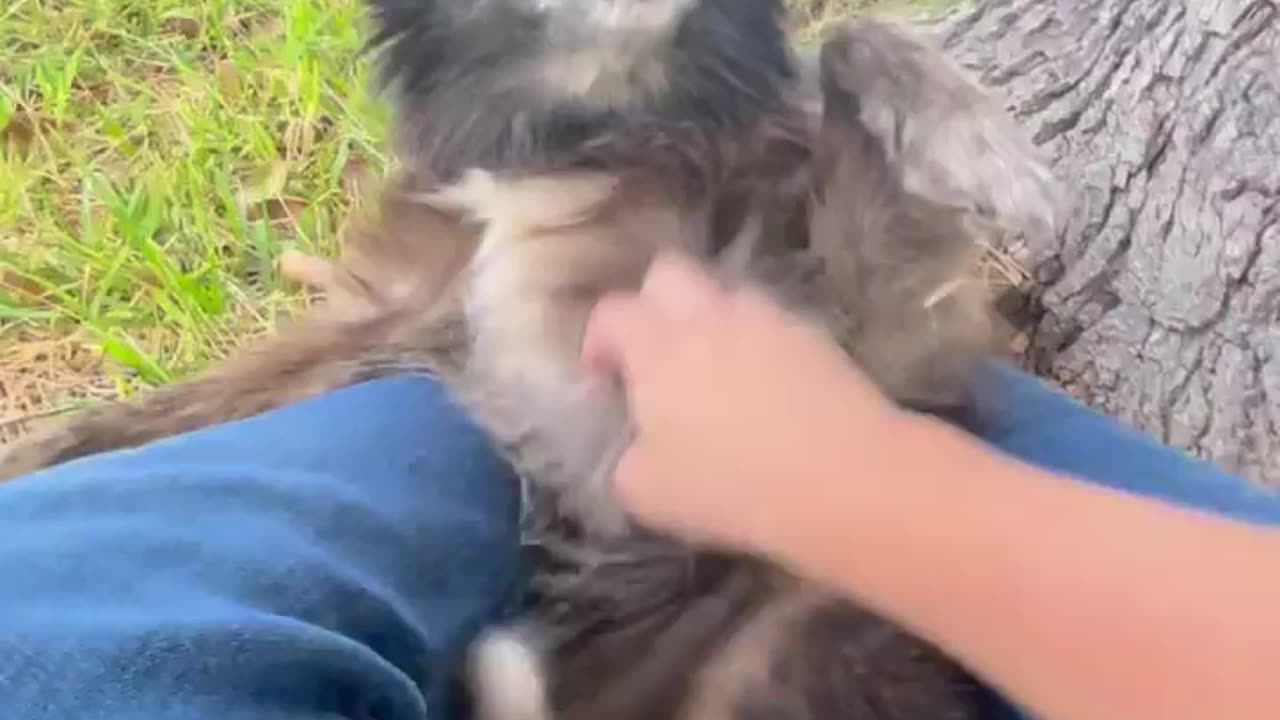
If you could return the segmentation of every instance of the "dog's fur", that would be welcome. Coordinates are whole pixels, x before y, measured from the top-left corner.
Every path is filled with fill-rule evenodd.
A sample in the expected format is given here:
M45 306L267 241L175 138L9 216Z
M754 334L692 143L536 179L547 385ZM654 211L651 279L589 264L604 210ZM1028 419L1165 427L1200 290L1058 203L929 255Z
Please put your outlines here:
M885 24L865 21L842 27L824 47L810 96L795 76L775 0L376 0L387 77L398 91L397 143L407 169L383 196L381 217L353 238L326 280L328 307L199 379L157 391L138 403L99 407L9 453L0 464L1 477L255 413L362 379L410 371L437 375L491 434L532 488L528 535L539 568L522 630L485 636L473 655L472 679L481 720L692 718L975 718L976 690L966 674L918 639L760 560L691 548L631 526L603 482L628 435L621 395L579 376L576 357L586 313L603 291L635 287L658 248L676 248L704 259L731 281L760 283L797 311L824 325L890 395L912 407L943 412L964 411L970 373L986 348L982 294L963 281L979 235L995 220L1040 233L1051 227L1049 177L1010 121L934 51ZM955 156L939 121L967 135L968 167L937 166L933 159ZM886 73L907 78L907 85L882 83Z

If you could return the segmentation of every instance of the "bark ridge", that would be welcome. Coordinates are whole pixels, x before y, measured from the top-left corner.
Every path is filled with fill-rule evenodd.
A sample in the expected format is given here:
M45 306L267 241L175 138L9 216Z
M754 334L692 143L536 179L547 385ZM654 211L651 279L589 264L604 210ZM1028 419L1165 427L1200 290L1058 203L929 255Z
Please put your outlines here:
M1052 159L1069 201L1057 237L1015 240L1003 250L1031 273L1034 288L1027 316L1031 338L1025 360L1031 369L1058 382L1082 400L1168 442L1260 482L1280 486L1280 8L1271 0L992 0L955 12L934 28L948 53L998 93Z

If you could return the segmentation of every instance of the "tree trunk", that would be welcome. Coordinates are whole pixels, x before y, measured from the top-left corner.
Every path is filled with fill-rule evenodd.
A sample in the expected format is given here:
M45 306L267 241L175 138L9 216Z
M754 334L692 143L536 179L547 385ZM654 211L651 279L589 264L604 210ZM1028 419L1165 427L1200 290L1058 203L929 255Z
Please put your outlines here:
M1280 485L1280 10L1272 0L987 0L948 17L940 26L943 47L999 94L1052 158L1070 199L1068 217L1056 239L1002 248L1031 275L1033 288L1023 316L1030 336L1026 364L1088 403L1168 442L1259 481Z

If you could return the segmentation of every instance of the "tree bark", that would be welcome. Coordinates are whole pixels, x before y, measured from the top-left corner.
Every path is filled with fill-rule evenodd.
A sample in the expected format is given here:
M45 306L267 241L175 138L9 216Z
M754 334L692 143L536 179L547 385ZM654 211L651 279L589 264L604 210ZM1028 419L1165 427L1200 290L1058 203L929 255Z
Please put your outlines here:
M938 28L945 50L1000 95L1050 156L1071 202L1057 239L1021 240L1003 249L1034 279L1024 316L1030 339L1025 359L1031 370L1054 380L1086 402L1165 441L1258 481L1280 486L1280 9L1273 0L988 0L950 15Z

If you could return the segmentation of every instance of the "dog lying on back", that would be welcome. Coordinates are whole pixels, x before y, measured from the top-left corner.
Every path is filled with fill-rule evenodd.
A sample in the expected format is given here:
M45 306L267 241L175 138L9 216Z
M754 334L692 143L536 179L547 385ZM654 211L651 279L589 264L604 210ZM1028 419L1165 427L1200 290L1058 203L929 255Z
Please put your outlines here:
M577 371L577 351L587 312L601 292L637 286L654 252L668 246L700 257L731 281L762 284L793 309L824 325L888 393L911 407L942 412L964 411L970 371L986 350L982 293L963 282L981 234L993 220L1035 232L1051 226L1048 175L1008 119L936 53L883 23L859 22L839 29L825 45L814 77L798 76L782 30L782 9L772 0L378 0L374 9L390 83L397 92L396 144L405 170L383 197L380 215L348 244L331 277L329 306L193 381L156 391L138 402L93 409L0 459L0 477L245 416L364 379L413 371L438 376L493 437L532 488L528 538L539 562L529 609L519 631L487 636L478 645L471 672L478 716L487 720L753 717L966 718L977 716L975 691L966 674L921 641L759 560L691 548L633 527L608 494L606 479L628 435L622 398L614 389L595 387ZM967 168L934 162L968 152Z

